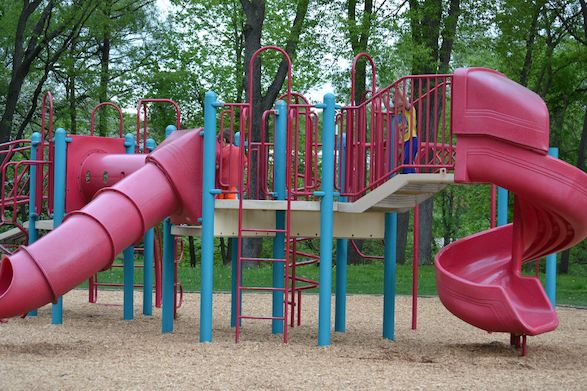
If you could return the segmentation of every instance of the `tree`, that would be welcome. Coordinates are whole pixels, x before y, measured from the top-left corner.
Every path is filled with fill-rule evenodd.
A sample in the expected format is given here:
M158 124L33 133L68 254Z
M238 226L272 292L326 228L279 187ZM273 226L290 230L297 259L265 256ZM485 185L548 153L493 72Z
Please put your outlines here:
M443 0L409 0L410 12L409 10L410 33L413 50L412 55L412 74L423 74L448 73L453 46L457 32L457 27L461 9L460 0L449 0L447 13L443 16ZM432 234L433 218L433 199L429 198L420 205L419 259L419 263L432 263L432 256L433 238ZM400 213L398 217L398 262L405 263L405 253L409 220L409 213ZM438 122L431 119L432 109L430 113L421 113L420 115L423 121L429 121L433 124ZM434 131L433 126L429 126L430 134L421 132L422 141L426 142ZM422 129L427 129L426 125L422 125Z
M269 86L263 94L261 83L261 64L260 60L255 61L251 75L248 66L255 52L261 48L261 40L263 33L263 25L265 21L265 0L241 0L242 7L246 18L244 26L244 63L245 75L244 79L245 93L250 97L251 111L252 135L253 141L261 141L261 131L262 113L272 107L281 90L288 71L288 62L284 59L280 62L277 70ZM309 0L297 0L295 15L289 31L285 45L285 50L292 60L295 59L297 50L308 9ZM243 240L243 255L248 256L257 256L261 253L262 240L254 239ZM260 194L260 180L254 175L251 179L252 197L258 198ZM249 159L252 174L257 172L256 168L258 163L256 154L252 153ZM252 85L252 91L249 91L249 85ZM251 77L253 83L248 83Z
M43 75L38 81L32 108L36 107L36 101L48 76L51 69L65 51L72 39L78 35L81 28L95 8L95 2L76 0L67 5L58 4L54 0L50 0L45 3L40 0L24 0L22 4L14 4L10 12L18 18L14 31L14 45L11 55L11 70L10 80L8 84L4 110L0 123L0 142L7 141L10 137L18 102L24 82L35 63L44 58L45 62ZM20 126L18 136L22 135L28 118L29 122L31 113ZM28 112L34 112L34 108Z

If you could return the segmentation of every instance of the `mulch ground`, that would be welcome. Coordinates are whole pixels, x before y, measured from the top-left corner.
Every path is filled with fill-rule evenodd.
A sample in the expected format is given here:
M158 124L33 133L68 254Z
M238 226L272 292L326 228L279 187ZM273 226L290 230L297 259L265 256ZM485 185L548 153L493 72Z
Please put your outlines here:
M436 298L420 298L418 331L410 331L410 297L398 297L395 342L381 339L382 319L382 296L348 296L347 334L333 334L331 348L316 347L317 327L317 295L304 296L303 326L290 329L290 343L284 346L280 337L270 334L270 323L266 321L248 321L244 323L241 343L234 344L234 331L229 326L230 295L217 293L214 298L214 343L198 344L199 296L188 293L172 334L160 334L160 310L155 310L153 317L143 317L139 311L142 296L136 292L136 320L122 321L122 307L103 304L121 304L122 292L100 292L99 304L87 304L87 291L76 290L65 296L63 326L50 325L50 307L42 307L37 318L13 319L0 325L0 390L110 390L191 389L220 390L243 389L281 390L344 389L470 389L483 390L542 389L587 390L587 310L559 307L560 327L554 332L529 339L529 357L520 357L519 352L509 347L509 336L504 334L488 334L464 323L450 314ZM245 298L245 311L264 315L270 310L270 296L259 294Z

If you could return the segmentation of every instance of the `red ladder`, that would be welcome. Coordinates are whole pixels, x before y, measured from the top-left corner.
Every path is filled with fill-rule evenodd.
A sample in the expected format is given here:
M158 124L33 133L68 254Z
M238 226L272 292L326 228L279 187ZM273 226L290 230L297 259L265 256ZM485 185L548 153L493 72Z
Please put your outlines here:
M242 192L239 201L238 227L237 272L236 315L236 334L235 339L237 343L240 340L241 320L249 319L279 321L283 321L283 342L288 343L288 308L290 303L288 299L289 294L290 268L290 231L291 201L288 196L286 200L285 219L285 224L284 228L265 228L243 227L243 199ZM284 276L283 287L270 287L244 286L242 283L242 266L243 262L253 262L284 263ZM248 233L275 234L284 234L284 258L268 258L244 257L242 252L243 246L242 247L243 234ZM242 315L242 292L283 292L283 316L268 316Z

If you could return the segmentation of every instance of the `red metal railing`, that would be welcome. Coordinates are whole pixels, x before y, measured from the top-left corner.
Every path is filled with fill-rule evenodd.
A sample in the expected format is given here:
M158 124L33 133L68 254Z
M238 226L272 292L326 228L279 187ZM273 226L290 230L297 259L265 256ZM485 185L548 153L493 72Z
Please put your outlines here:
M91 113L90 120L90 135L94 137L95 123L95 114L100 108L107 107L112 107L118 112L119 116L119 137L122 138L123 136L123 112L119 106L111 102L103 102L94 107Z
M450 127L450 95L451 75L420 75L402 78L386 88L382 89L359 105L342 107L338 120L339 133L346 133L345 183L340 195L356 199L383 183L395 174L411 170L419 172L435 172L441 169L454 169L454 141ZM415 135L419 143L411 142Z
M177 129L180 129L181 117L181 111L179 105L174 101L170 99L160 98L144 98L139 100L137 107L136 137L137 150L142 141L143 152L147 150L146 144L148 136L148 103L162 103L171 105L175 111L176 117L176 121L175 125ZM142 119L142 139L141 136L141 110L143 114Z

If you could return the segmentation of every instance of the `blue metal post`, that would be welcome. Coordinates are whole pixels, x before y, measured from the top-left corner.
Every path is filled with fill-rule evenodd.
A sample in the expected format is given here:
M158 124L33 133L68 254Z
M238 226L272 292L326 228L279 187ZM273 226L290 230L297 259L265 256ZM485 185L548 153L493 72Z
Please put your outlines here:
M384 222L385 229L384 234L384 292L383 315L383 337L391 340L395 340L395 310L396 288L396 276L397 222L397 213L393 212L391 213L385 213ZM395 127L396 119L392 119L390 159L390 171L395 169L396 158L395 141L397 136Z
M384 254L384 293L383 316L383 337L387 339L394 340L395 316L396 276L396 249L397 227L397 213L385 213Z
M237 265L238 259L238 238L230 238L231 244L231 327L236 327L236 305L237 283L237 278L241 278L238 275ZM240 146L240 132L236 132L234 136L234 142L235 146Z
M346 296L347 274L348 244L348 239L336 239L336 259L335 310L335 332L346 332ZM340 191L343 192L345 188L346 162L346 134L340 134L338 147L340 164L339 171L339 179ZM341 195L338 202L347 202L347 197Z
M134 246L131 245L123 250L123 257L124 261L123 266L123 320L132 320L134 316ZM134 154L135 150L135 139L133 134L129 133L125 135L125 140L124 145L126 154Z
M216 141L217 107L223 105L217 100L217 96L214 92L208 91L205 96L204 105L204 142L203 165L202 198L202 219L201 242L202 249L201 268L200 321L200 342L212 342L212 331L213 275L214 253L214 216L215 198L214 194L216 162Z
M169 217L163 220L163 245L162 284L162 333L169 333L173 331L173 326L175 308L174 304L175 298L175 244L174 238L171 233L171 221ZM166 128L166 138L177 129L171 125Z
M553 307L556 306L556 284L557 266L556 268L557 253L551 254L546 257L546 280L545 289ZM549 155L555 158L558 158L559 154L558 148L554 147L549 149Z
M334 186L335 113L336 107L334 94L329 93L324 96L324 103L316 106L323 109L322 154L322 198L320 206L320 276L319 299L319 318L318 341L319 346L330 346L331 304L332 274L332 251L333 229L333 208Z
M63 128L58 128L55 133L54 144L55 151L54 156L54 202L53 225L55 230L62 222L65 215L65 201L66 179L66 164L67 142L72 140L68 140L66 132ZM52 324L58 325L63 323L63 319L62 315L63 301L62 297L59 297L57 303L52 305Z
M152 302L154 262L154 228L150 228L144 235L144 261L143 276L143 315L150 316L152 315ZM147 141L147 147L148 153L152 152L157 145L153 139L149 138Z
M286 200L286 153L287 131L287 106L284 101L280 100L276 104L276 122L274 140L274 189L277 200ZM284 316L284 290L279 291L273 291L272 312L272 316L276 318ZM284 288L285 266L283 262L273 262L273 287L282 289ZM276 260L285 258L285 233L276 233L273 242L273 256ZM276 211L276 229L285 229L285 211ZM274 334L283 333L283 320L278 320L274 319L272 322L272 331Z
M236 306L237 284L238 272L237 268L238 256L238 238L230 238L231 244L231 327L236 327Z
M497 225L500 226L508 224L508 192L505 188L498 187L498 208Z
M37 174L37 166L33 163L29 169L29 216L28 239L28 244L31 245L38 239L38 233L36 227L36 222L38 218L36 211L36 196ZM41 134L37 132L33 132L31 139L31 143L30 160L35 161L37 158L37 150L38 146L41 142ZM36 309L29 312L27 316L37 316L37 311Z
M163 238L163 254L162 277L162 333L168 333L173 332L174 302L174 247L174 239L171 233L171 222L169 217L163 220L163 230L162 234Z

